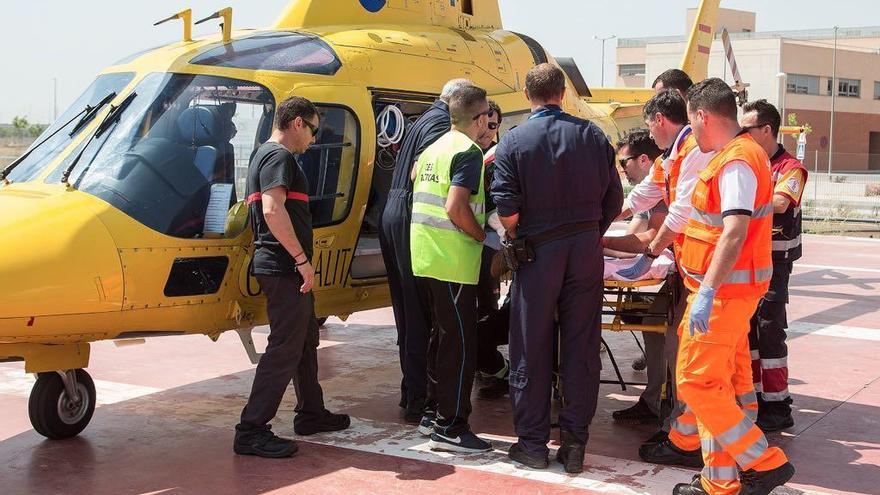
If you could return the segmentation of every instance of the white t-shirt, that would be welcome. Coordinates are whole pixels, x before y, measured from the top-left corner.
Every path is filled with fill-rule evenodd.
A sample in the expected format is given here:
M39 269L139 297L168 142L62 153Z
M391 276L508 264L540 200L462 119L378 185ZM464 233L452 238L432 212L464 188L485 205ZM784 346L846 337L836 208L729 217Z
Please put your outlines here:
M758 181L756 176L749 165L741 161L736 161L725 166L719 180L719 187L721 199L721 207L722 215L729 214L737 214L752 215L754 208Z

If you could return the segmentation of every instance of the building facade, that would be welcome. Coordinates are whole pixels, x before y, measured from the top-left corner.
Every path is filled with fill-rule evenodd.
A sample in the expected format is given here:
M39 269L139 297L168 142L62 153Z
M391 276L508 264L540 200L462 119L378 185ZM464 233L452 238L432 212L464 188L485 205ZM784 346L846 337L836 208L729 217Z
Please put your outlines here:
M809 124L813 131L808 135L805 165L811 170L826 171L851 172L880 171L880 27L839 28L835 50L834 29L766 32L755 32L755 13L721 9L718 28L727 27L741 76L748 85L749 100L765 98L784 111L786 121L796 119L798 125ZM623 38L619 40L617 50L617 86L646 87L665 69L679 66L686 43L685 36L644 38ZM711 48L709 76L722 78L732 84L733 80L719 35ZM834 101L833 147L831 130L832 102L831 91L835 52L837 86ZM785 145L794 152L794 138L786 138ZM688 13L688 26L692 21L694 13L692 8Z

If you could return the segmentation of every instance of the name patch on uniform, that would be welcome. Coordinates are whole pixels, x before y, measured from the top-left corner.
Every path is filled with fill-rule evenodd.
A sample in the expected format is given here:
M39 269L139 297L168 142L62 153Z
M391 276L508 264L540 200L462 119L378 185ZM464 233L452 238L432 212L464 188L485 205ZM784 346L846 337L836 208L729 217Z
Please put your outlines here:
M421 173L420 178L421 181L428 181L432 182L437 183L439 182L439 178L436 173L434 173L434 163L427 163L424 168L424 171Z

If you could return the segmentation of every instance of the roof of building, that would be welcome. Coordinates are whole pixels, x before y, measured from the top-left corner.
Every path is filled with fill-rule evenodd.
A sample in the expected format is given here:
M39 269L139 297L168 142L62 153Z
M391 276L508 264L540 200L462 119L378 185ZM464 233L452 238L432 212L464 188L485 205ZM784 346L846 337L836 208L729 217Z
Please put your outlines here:
M827 29L789 30L758 32L748 32L730 33L731 39L762 39L785 38L797 40L813 40L832 39L834 35L834 28ZM649 44L676 43L687 41L685 36L677 35L675 36L664 36L629 38L618 38L617 48L640 47ZM847 39L880 38L880 26L868 26L864 27L858 27L838 28L837 39ZM720 38L720 33L716 33L716 38Z

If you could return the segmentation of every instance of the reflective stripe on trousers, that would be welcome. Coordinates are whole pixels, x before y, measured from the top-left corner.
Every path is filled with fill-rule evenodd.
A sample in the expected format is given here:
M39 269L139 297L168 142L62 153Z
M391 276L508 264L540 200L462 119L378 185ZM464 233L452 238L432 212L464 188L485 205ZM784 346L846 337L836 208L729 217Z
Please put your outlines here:
M783 252L788 251L797 247L801 245L801 235L798 235L796 238L788 240L772 240L772 251L779 251Z

